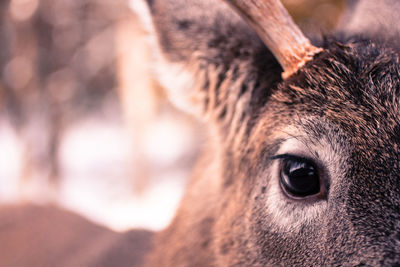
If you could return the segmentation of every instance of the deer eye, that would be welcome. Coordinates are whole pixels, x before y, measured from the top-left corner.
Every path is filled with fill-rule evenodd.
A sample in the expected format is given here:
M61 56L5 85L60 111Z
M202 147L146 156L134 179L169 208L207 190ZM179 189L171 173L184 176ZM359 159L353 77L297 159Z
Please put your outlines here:
M282 155L280 167L280 182L282 187L286 193L290 196L303 198L309 196L318 194L320 191L320 179L316 165L310 160L299 157L288 155Z

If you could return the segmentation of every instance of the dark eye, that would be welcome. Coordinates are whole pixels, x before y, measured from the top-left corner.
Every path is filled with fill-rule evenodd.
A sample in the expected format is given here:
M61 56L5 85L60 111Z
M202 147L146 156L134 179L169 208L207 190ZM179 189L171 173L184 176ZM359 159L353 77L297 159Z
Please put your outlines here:
M280 172L280 182L285 191L289 194L295 197L305 197L317 194L320 192L320 178L316 166L310 161L302 158L294 157L285 157L281 159Z

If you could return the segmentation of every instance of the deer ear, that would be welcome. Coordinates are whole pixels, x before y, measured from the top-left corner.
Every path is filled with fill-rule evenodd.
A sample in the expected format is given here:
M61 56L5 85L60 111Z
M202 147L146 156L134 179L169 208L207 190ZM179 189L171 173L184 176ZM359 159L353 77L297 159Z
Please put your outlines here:
M248 103L261 102L268 94L272 84L278 80L282 69L277 63L277 59L285 72L281 76L286 79L322 50L314 47L296 26L282 5L279 0L226 0L222 1L212 0L152 0L149 4L152 19L159 46L158 59L156 65L158 78L163 86L167 89L171 99L179 106L199 114L210 114L220 118L228 117L230 122L233 114L239 116L236 107L240 106L242 110L247 110ZM264 91L258 94L259 87L263 87Z
M246 65L252 65L251 61L258 58L260 54L264 55L273 63L275 72L279 75L281 69L257 35L249 27L230 7L221 1L209 0L159 0L147 1L147 7L135 0L134 9L144 23L154 39L154 45L155 60L153 65L155 77L167 91L170 99L175 105L189 112L202 116L218 108L213 98L222 98L222 93L221 85L226 84L227 77L231 74L234 80L247 71ZM219 90L220 96L211 95L215 90Z

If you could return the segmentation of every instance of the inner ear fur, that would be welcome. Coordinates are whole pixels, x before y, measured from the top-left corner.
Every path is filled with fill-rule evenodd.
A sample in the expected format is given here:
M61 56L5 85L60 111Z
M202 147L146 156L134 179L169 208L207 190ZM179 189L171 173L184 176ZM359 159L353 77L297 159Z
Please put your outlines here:
M221 1L209 0L154 0L148 2L158 44L158 54L154 65L157 78L166 89L172 101L178 106L201 117L211 117L218 120L223 120L229 123L235 115L237 107L239 104L242 110L252 102L252 98L261 97L254 94L256 87L262 86L267 91L272 84L279 80L282 69L263 43L254 32L228 5ZM266 91L263 95L268 95Z

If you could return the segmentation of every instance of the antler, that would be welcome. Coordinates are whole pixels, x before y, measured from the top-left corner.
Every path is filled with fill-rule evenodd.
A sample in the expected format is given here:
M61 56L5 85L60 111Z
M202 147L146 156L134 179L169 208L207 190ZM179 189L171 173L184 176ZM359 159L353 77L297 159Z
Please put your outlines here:
M313 56L323 50L312 45L310 41L306 38L294 22L286 10L282 5L279 0L224 0L236 9L239 13L255 31L264 42L274 55L284 70L282 76L285 80L303 66L307 61L312 60Z

